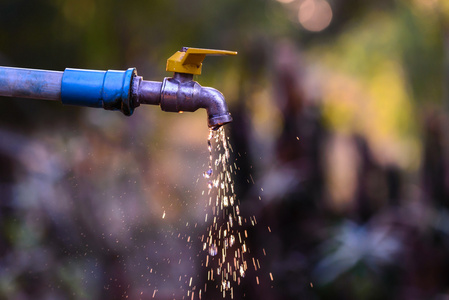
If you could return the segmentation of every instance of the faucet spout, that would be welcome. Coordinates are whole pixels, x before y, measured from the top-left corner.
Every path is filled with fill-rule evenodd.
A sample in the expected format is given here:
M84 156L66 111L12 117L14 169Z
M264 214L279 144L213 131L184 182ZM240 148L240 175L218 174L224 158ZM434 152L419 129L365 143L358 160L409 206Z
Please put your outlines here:
M232 122L232 117L228 110L227 104L224 97L222 93L216 89L208 87L202 87L198 96L198 100L200 103L200 107L205 108L207 112L208 116L208 126L213 129L217 129L223 125Z

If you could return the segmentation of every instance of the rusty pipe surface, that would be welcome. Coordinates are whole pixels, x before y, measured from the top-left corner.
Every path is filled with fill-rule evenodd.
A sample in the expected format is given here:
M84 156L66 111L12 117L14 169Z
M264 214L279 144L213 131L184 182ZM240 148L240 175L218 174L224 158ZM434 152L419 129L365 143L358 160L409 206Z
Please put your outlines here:
M0 67L0 96L30 98L52 100L61 100L61 84L63 72L32 69L5 67Z

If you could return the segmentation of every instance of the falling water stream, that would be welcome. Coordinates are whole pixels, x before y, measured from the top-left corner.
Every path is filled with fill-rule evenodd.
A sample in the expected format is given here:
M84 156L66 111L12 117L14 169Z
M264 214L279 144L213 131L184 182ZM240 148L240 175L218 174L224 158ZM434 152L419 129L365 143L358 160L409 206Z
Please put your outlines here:
M246 241L248 234L243 225L249 222L253 225L257 223L255 217L245 218L240 215L240 201L236 198L233 176L237 170L236 162L231 163L230 154L233 150L223 128L216 130L211 130L208 139L209 160L207 169L203 174L207 187L204 194L206 196L205 213L206 232L201 237L202 249L207 255L201 266L207 271L207 283L201 287L192 286L188 293L188 299L200 299L208 289L219 289L224 299L230 295L230 299L241 298L241 295L234 295L235 287L240 284L245 275L248 268L252 264L256 271L260 268L259 260L251 257L251 253ZM258 284L258 276L255 279Z

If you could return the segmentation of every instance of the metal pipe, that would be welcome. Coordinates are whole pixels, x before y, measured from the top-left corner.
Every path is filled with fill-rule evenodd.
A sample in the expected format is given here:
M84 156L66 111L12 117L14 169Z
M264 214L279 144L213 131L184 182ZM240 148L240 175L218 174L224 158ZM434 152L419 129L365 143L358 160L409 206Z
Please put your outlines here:
M161 100L161 94L162 82L148 81L142 80L142 77L136 76L133 80L132 96L133 98L134 107L140 106L142 104L159 105Z
M100 107L110 110L120 110L126 115L131 115L136 107L142 104L159 105L163 111L174 112L188 111L193 112L200 108L206 109L208 116L208 127L217 128L232 121L226 102L222 93L215 89L207 87L203 87L194 80L192 74L180 73L175 72L173 78L165 78L163 82L145 81L139 76L134 68L123 71L108 70L104 71L73 69L68 68L63 72L4 67L0 67L0 96L19 97L53 100L59 100L65 104L94 107Z
M61 84L63 73L64 72L29 69L5 67L0 67L0 96L16 97L40 99L53 100L61 100Z

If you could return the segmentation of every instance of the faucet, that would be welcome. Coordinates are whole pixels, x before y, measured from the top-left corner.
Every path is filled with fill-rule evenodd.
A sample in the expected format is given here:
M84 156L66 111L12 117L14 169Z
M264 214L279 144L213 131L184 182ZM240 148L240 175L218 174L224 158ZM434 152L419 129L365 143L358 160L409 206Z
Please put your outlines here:
M193 112L200 108L206 109L208 116L208 126L214 130L225 124L232 122L232 118L228 110L226 102L222 93L214 88L207 87L203 87L193 80L193 75L201 75L202 62L207 54L218 55L236 55L238 52L191 48L183 47L181 50L177 52L168 59L166 70L174 72L173 78L165 78L162 83L142 80L142 77L136 76L133 82L133 101L135 108L141 104L152 104L159 105L163 111L172 112Z
M52 100L60 101L65 104L95 107L101 107L108 110L119 110L128 116L132 115L134 109L142 104L160 105L162 110L168 112L192 112L204 107L208 116L208 127L214 130L232 121L224 96L220 91L209 87L203 87L193 79L193 75L201 75L202 62L207 55L236 55L238 52L230 51L183 47L167 60L166 70L174 73L173 77L167 77L161 82L143 80L142 76L138 76L135 68L130 68L125 71L118 71L114 70L102 71L66 68L64 72L4 67L0 67L0 96L17 97Z

